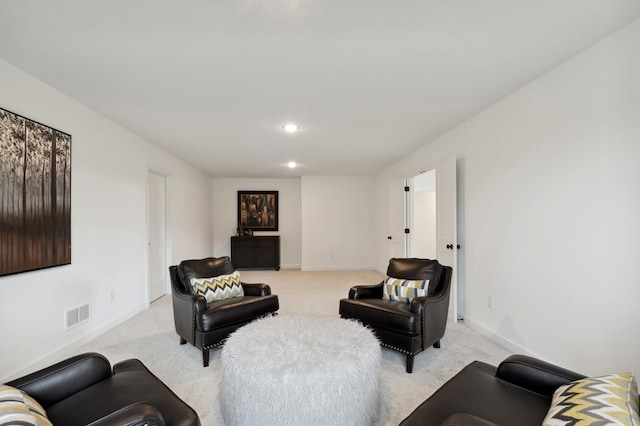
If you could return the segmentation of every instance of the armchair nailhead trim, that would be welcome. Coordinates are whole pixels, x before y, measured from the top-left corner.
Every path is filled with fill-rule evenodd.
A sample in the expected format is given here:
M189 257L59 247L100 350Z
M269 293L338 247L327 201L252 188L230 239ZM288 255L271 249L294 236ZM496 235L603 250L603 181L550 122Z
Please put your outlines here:
M225 339L223 340L218 342L211 345L206 346L202 349L209 349L224 345L227 339Z
M193 303L191 304L192 310L192 316L191 314L192 320L192 337L191 342L194 346L195 345L196 323L196 315L195 304Z
M412 353L408 351L402 349L380 342L381 346L397 351L408 355L415 355L420 352L416 352Z
M380 340L380 345L387 348L403 353L409 355L415 355L424 349L424 333L422 333L423 339L423 346L419 351L412 353L402 349L396 347L385 343ZM362 322L360 319L354 319L357 321L365 327L375 332L374 328L364 324ZM423 331L424 329L424 315L423 317ZM342 317L340 318L344 318L346 317Z
M425 317L426 317L425 312L427 308L427 304L425 303L423 307L421 316L422 324L422 334L421 332L422 340L422 349L424 349L426 345L425 344L425 337L426 333L425 332L426 328L426 324Z

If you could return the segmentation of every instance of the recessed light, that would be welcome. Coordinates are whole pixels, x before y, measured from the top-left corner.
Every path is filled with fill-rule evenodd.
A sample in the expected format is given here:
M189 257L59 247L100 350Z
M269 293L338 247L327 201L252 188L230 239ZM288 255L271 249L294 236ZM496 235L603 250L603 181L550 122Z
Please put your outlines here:
M286 165L290 168L296 168L297 166L296 162L292 161L291 161Z
M288 133L294 133L298 131L299 131L299 127L297 124L293 123L288 123L283 126L284 131Z

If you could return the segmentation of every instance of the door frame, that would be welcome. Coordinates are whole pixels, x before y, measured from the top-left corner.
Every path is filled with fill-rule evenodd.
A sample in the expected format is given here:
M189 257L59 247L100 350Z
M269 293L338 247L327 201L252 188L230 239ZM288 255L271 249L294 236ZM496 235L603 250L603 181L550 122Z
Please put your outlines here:
M150 212L149 205L150 183L150 174L154 174L163 177L165 181L165 248L164 252L165 264L167 267L167 272L165 276L165 295L171 294L171 288L169 279L168 268L172 260L172 253L171 212L170 206L171 190L171 174L166 170L162 168L153 166L148 166L146 176L145 211L146 211L145 222L146 230L145 237L146 277L146 303L148 307L151 302L151 282L149 246L150 234Z
M437 160L424 163L420 166L408 170L404 175L406 180L412 183L412 178L416 176L431 170L437 170L442 163L449 158L455 157L456 171L456 215L455 222L456 230L455 241L453 241L455 262L451 285L451 295L452 301L455 305L450 313L450 319L455 322L464 319L464 282L459 278L465 274L459 272L465 267L462 263L464 260L462 249L456 249L460 243L464 229L461 225L461 218L463 217L460 200L462 192L460 176L461 174L460 165L461 159L453 155L448 155L437 159ZM410 207L409 203L413 201L410 193L406 203L405 210ZM407 226L413 227L412 217ZM455 316L451 317L452 313ZM400 179L398 178L391 181Z
M409 227L409 212L408 207L410 203L410 193L404 190L409 184L409 180L406 178L393 179L389 184L389 194L390 198L389 213L389 233L388 237L389 243L389 258L398 257L407 257L409 248L409 235L404 232L405 228ZM402 204L403 208L402 214L397 214L393 207L397 203ZM402 191L402 196L399 197L397 191Z

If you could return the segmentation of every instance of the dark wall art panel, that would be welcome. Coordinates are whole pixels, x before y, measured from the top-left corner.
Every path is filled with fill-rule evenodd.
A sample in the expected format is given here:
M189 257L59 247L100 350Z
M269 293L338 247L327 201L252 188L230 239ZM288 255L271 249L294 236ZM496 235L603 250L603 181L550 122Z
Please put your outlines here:
M238 191L238 226L244 230L259 231L278 231L278 191Z
M0 108L0 276L71 263L71 135L65 133Z

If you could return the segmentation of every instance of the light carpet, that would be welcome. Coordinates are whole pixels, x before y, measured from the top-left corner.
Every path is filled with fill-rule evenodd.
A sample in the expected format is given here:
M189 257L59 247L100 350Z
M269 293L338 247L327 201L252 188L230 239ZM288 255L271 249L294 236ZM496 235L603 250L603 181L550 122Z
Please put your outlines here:
M113 363L130 358L138 358L178 395L196 410L204 426L224 426L219 399L221 378L220 369L221 348L211 350L209 367L202 367L202 352L189 344L179 346L179 338L174 329L171 296L165 296L151 304L150 308L86 344L81 350L102 353ZM434 391L472 360L479 360L496 364L510 354L507 350L461 323L449 323L440 349L430 348L416 355L413 374L405 373L405 355L383 348L382 352L380 417L375 426L396 425ZM276 271L240 271L243 282L266 282L279 297L281 314L294 314L338 316L339 299L347 297L350 286L361 284L375 284L384 278L374 271L340 271L302 272L298 270Z

